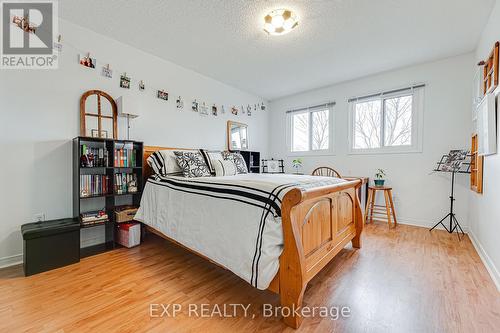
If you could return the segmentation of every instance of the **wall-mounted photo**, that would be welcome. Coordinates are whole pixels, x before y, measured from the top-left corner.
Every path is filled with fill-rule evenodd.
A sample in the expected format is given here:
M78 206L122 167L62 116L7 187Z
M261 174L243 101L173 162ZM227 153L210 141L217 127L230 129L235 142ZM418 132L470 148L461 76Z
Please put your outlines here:
M113 74L113 72L109 67L109 63L107 66L103 66L102 69L101 75L108 78L112 78Z
M80 53L79 58L79 64L85 67L95 69L95 68L97 61L95 58L90 57L90 55L81 55Z
M143 80L141 80L138 85L139 89L139 91L144 91L145 89L145 84Z
M184 103L181 97L182 96L178 96L176 100L176 108L179 109L183 109L184 105Z
M204 102L199 108L199 114L205 116L209 114L208 112L208 108L205 104Z
M260 107L261 111L265 111L266 109L266 107L262 101L262 103Z
M198 112L198 103L195 99L193 102L192 100L192 111L197 112Z
M238 115L238 109L234 106L232 107L231 108L231 113L234 115Z
M158 90L157 93L157 98L167 101L168 101L168 92L162 90Z
M216 105L214 104L212 107L212 114L213 116L217 116L218 114L218 110Z
M131 79L124 74L120 76L120 86L121 88L130 89L130 85Z

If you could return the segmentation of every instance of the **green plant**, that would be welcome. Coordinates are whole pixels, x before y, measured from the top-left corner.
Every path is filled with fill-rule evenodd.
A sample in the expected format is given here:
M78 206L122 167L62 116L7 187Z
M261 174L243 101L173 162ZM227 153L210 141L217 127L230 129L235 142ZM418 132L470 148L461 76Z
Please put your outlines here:
M292 161L292 165L295 169L299 169L302 165L302 160L301 158L297 158Z
M385 178L386 174L384 170L382 169L377 169L377 172L375 174L376 179L377 179L381 180Z

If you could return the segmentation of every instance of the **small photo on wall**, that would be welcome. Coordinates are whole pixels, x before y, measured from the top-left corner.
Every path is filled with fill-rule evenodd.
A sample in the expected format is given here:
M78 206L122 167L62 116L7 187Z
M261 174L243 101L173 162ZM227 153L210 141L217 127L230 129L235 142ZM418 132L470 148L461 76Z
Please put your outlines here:
M167 101L168 101L168 92L166 92L162 90L158 90L157 93L157 98Z
M79 64L85 67L95 69L96 64L97 62L95 58L91 58L90 55L85 55L87 56L81 55L79 55Z
M124 74L120 76L120 86L121 88L130 89L130 85L131 79Z
M139 91L144 91L145 89L145 84L143 80L142 79L139 83L138 88L139 86Z
M218 110L216 105L214 104L212 107L212 114L213 116L217 116L218 114Z
M208 108L205 104L204 102L201 107L199 109L199 114L205 116L209 115Z
M178 96L178 98L176 100L176 108L180 110L181 109L183 109L184 105L184 103L181 97L182 96Z
M112 78L113 75L113 71L109 68L109 65L102 67L102 73L101 71L102 76L109 78Z
M231 113L234 115L238 115L238 110L234 105L231 109Z
M193 102L192 100L192 111L197 112L198 112L198 103L195 99Z

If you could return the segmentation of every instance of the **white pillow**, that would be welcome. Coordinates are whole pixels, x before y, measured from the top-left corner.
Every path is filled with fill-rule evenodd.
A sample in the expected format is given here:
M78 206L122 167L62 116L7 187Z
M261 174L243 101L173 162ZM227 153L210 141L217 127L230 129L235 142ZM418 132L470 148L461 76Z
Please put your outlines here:
M202 153L205 160L212 174L215 174L214 166L213 166L216 161L218 160L222 160L224 159L222 155L221 151L215 150L212 151L204 149L200 149L201 154Z
M215 175L216 177L225 176L233 176L237 174L237 171L236 166L234 162L229 160L216 160L214 161L213 162L213 166L215 171Z
M175 155L173 150L160 150L155 152L148 157L147 162L157 175L182 175L182 170L179 166ZM188 151L186 150L174 150L177 151Z

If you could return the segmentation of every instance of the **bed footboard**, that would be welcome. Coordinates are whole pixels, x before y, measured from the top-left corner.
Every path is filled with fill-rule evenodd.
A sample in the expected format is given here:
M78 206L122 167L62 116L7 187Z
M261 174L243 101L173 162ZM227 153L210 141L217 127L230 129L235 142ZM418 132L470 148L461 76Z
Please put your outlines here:
M361 185L361 181L356 180L335 185L322 187L304 191L294 189L287 193L282 203L282 221L284 236L284 249L280 259L279 282L279 292L282 306L291 309L300 309L304 293L307 283L343 249L348 242L352 242L352 247L361 248L361 235L363 228L363 216L356 190ZM284 318L284 322L289 326L296 328L300 326L302 318L295 312L291 311L291 315Z

